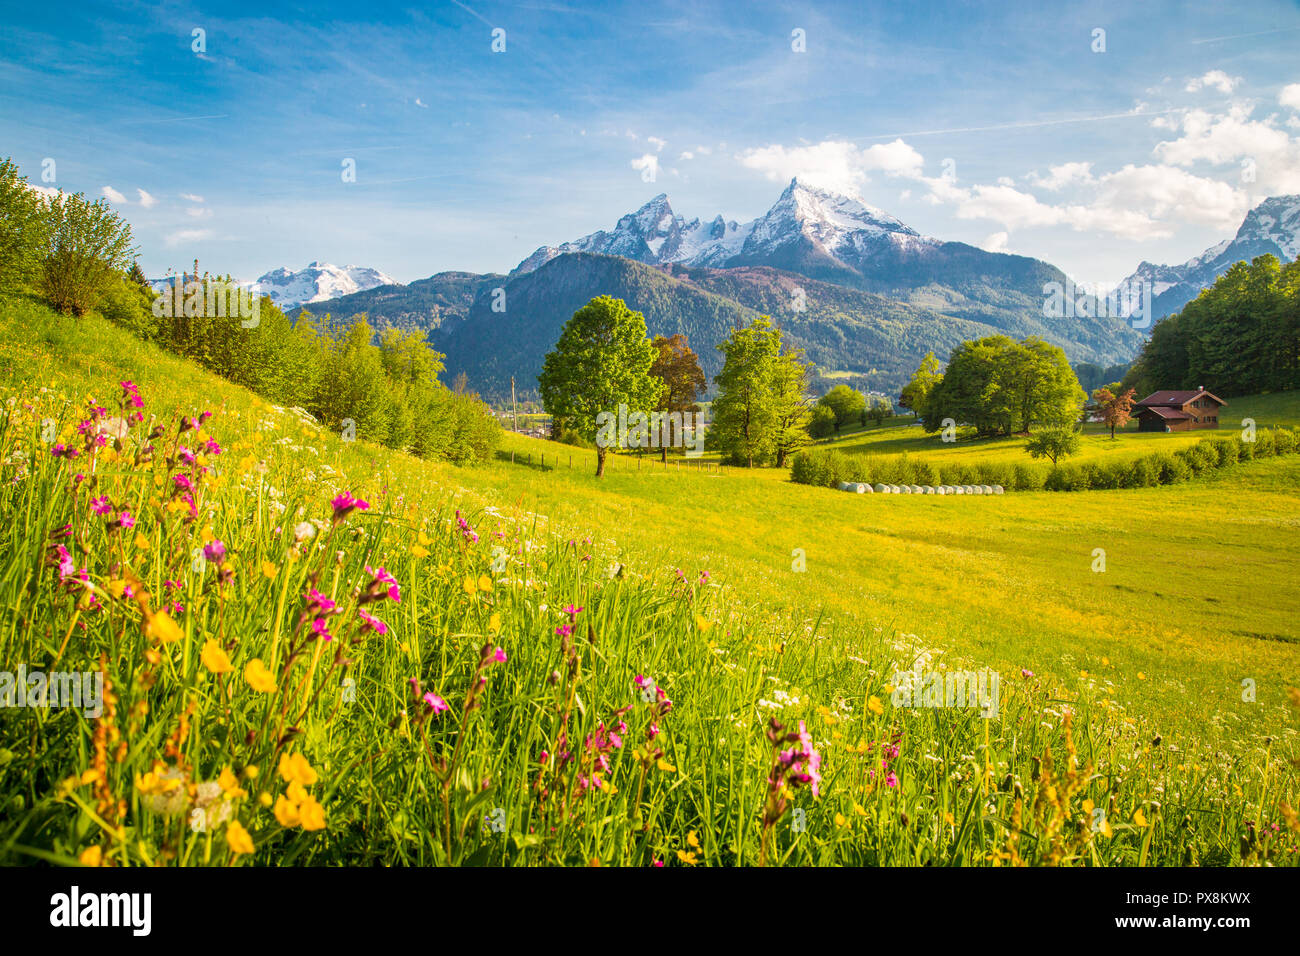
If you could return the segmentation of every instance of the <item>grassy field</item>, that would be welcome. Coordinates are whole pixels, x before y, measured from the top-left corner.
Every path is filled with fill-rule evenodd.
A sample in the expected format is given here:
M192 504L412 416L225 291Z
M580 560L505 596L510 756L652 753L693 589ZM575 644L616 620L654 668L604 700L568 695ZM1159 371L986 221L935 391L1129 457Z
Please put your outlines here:
M97 321L74 322L22 303L0 309L0 381L8 411L0 437L5 525L0 531L1 668L105 670L116 701L101 717L37 708L0 710L0 862L114 863L851 864L892 865L1295 863L1296 718L1300 457L1264 460L1171 488L976 498L854 496L790 483L773 472L702 471L616 456L605 480L594 479L594 454L508 434L495 461L463 470L341 440ZM142 461L139 427L117 451L60 460L41 439L51 417L62 442L77 445L87 397L112 410L126 378L138 385L162 452ZM992 668L1000 677L999 713L985 720L970 707L909 707L895 699L899 677L919 660L934 673ZM184 470L176 418L201 412L221 454ZM135 520L128 534L91 506L100 497ZM808 737L771 744L764 731L772 717ZM330 504L342 492L366 499L370 508L339 514ZM882 430L862 435L861 447L918 439ZM173 492L180 471L195 481L194 511ZM217 540L226 553L204 565L195 555Z

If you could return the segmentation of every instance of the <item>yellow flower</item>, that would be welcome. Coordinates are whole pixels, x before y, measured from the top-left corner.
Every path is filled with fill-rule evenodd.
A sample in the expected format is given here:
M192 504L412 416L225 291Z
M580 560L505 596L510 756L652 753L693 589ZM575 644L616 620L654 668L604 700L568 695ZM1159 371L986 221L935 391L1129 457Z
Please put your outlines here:
M246 666L243 673L244 679L254 691L269 693L275 692L276 686L274 677L259 658L253 658Z
M883 703L875 696L873 695L868 698L867 706L870 711L878 716L883 714L884 710Z
M141 533L137 533L134 538L134 544L137 549L144 550L149 550L150 546L149 540Z
M470 577L464 577L462 584L462 588L467 595L475 595L477 588L475 581Z
M949 811L944 812L944 821L946 825L951 826L955 825L955 816Z
M101 774L99 770L91 768L86 770L81 774L79 782L84 785L96 782L101 779Z
M661 758L657 762L657 766L659 770L670 773L675 773L677 768Z
M259 794L258 799L262 806L267 807L271 806L272 802L271 793L263 792Z
M841 813L837 812L834 817L835 826L842 827L847 826L849 822L845 816Z
M421 545L417 544L410 547L410 553L416 558L422 558L428 556L429 552L426 548Z
M1144 828L1149 825L1140 807L1134 812L1133 819L1133 824L1139 828Z
M236 854L250 854L254 852L254 845L251 837L247 830L236 820L230 822L227 828L226 838L231 851Z
M322 805L309 795L299 807L301 824L304 830L311 831L323 829L326 824L325 815Z
M92 867L97 867L101 865L103 854L102 848L96 844L85 849L79 856L79 861L82 865Z
M159 611L151 614L146 618L145 631L147 637L154 638L163 643L172 643L182 638L185 634L166 611Z
M499 612L495 612L490 615L488 626L489 632L496 633L500 631L501 625L501 616Z
M695 622L698 630L702 633L706 633L712 628L712 623L702 616L696 614Z
M283 828L298 826L301 821L298 807L288 801L283 795L276 799L274 810L274 815Z
M274 579L277 574L277 568L271 561L263 561L261 565L262 574L269 579Z
M432 539L427 534L420 530L417 535L418 544L422 546L427 546L432 543Z
M219 775L218 782L222 790L226 795L230 799L247 796L247 792L239 786L239 782L237 777L229 767L224 767Z
M686 852L678 849L677 854L678 859L682 862L692 866L698 863L697 855L693 852Z
M204 666L214 674L228 673L234 669L228 655L220 646L215 639L208 639L205 643L201 653L201 660Z
M286 782L297 782L308 787L318 781L318 775L301 753L285 754L281 755L278 769L281 776Z
M688 845L695 850L699 850L701 848L697 836L696 831L693 830L688 833L687 840Z
M1138 672L1136 676L1138 680L1140 680L1144 681L1146 678L1143 672Z

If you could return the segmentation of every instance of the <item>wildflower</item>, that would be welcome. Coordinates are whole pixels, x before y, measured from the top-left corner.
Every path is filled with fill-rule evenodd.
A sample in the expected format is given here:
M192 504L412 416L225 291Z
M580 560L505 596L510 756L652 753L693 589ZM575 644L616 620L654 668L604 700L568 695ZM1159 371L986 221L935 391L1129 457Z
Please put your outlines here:
M494 634L499 632L501 627L501 616L499 612L494 612L489 616L488 628L489 632Z
M361 499L355 498L345 491L330 501L334 512L332 522L337 523L343 520L355 510L365 510L369 509L369 503Z
M226 838L230 850L237 855L242 854L250 854L254 852L254 845L251 837L247 830L236 820L230 822L227 828Z
M78 860L82 865L90 867L96 867L100 866L102 862L103 852L101 847L97 845L93 845L85 850L79 855Z
M400 589L395 579L383 566L373 570L368 564L365 568L367 574L371 574L373 579L366 591L360 596L359 603L363 604L383 599L385 596L395 603L400 603Z
M702 633L706 633L712 628L712 623L705 618L696 614L695 621L698 630Z
M385 622L371 615L363 608L358 609L358 617L362 620L361 633L372 631L382 636L388 633L388 628Z
M326 824L324 810L321 804L312 797L308 795L299 806L298 811L302 829L309 831L316 831L324 828Z
M479 537L461 515L460 511L457 509L455 516L463 540L467 540L473 543L478 543Z
M301 822L298 806L291 803L282 795L276 799L273 813L280 825L287 828L297 826Z
M507 656L502 647L496 647L494 652L491 657L491 662L499 663L503 663L507 661Z
M878 716L882 715L884 711L883 705L879 698L873 695L868 698L867 707L870 711Z
M255 692L272 693L277 689L275 679L269 670L259 658L254 658L248 662L243 672L244 680Z
M96 514L103 515L110 514L113 510L112 506L109 500L106 496L100 496L90 500L90 507Z
M123 511L118 514L116 524L123 530L129 530L135 526L135 522L133 517L129 511Z
M1033 672L1027 669L1022 669L1021 672L1022 678L1027 679L1031 678L1035 675Z
M206 559L210 562L216 564L221 562L224 558L226 554L226 549L223 543L219 540L214 540L203 547L203 552Z
M1136 827L1140 828L1144 828L1148 826L1148 823L1140 806L1133 814L1133 822Z
M428 692L423 695L422 699L428 706L434 715L439 714L449 709L449 706L444 699L432 692Z
M290 783L296 782L305 786L309 786L317 782L318 776L316 772L301 753L283 753L279 761L278 770L283 780Z
M410 550L410 554L416 558L420 558L427 557L429 553L428 549L417 543L411 546Z
M568 624L563 624L556 627L555 632L556 636L567 637L572 633L572 627Z
M172 643L181 639L184 635L183 630L179 627L166 610L160 610L147 616L145 626L146 637L155 638L162 643Z
M193 483L190 477L183 473L179 473L173 476L173 483L175 487L175 493L192 493L194 489Z
M215 674L228 673L234 669L229 657L215 639L208 639L205 643L201 653L201 660L204 666L211 672Z
M261 569L263 576L269 579L274 579L277 574L277 568L271 561L263 561L261 565Z
M478 590L486 592L490 592L492 589L492 579L486 574L484 574L479 577L477 584Z
M570 615L572 617L585 611L583 607L576 607L571 603L563 608L562 609L563 613Z
M223 767L218 778L218 784L228 800L248 796L247 791L240 787L238 778L229 767Z

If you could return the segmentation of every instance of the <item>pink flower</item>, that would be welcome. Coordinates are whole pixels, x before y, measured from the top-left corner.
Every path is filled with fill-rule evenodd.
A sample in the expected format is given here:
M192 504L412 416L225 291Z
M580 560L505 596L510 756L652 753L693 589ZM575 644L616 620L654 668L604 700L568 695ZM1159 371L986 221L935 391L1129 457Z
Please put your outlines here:
M223 543L219 540L214 540L205 546L203 550L204 556L209 562L218 563L225 557L226 549Z
M562 637L569 636L572 632L572 628L567 624L559 625L555 630L555 634Z
M430 691L424 694L422 698L435 715L448 710L449 706L444 699Z
M135 524L133 516L128 511L124 511L119 514L118 521L119 526L124 530L133 528Z
M358 615L362 622L361 630L363 633L369 630L374 632L382 636L388 633L388 628L385 622L370 614L364 609L358 609Z
M572 604L570 604L562 609L564 613L574 616L583 612L584 608L582 607L576 607Z
M111 513L113 509L109 500L106 496L100 496L91 500L90 505L91 509L96 513L100 515L105 515Z
M352 497L349 493L345 492L335 497L331 502L334 512L333 518L335 522L343 520L354 510L366 510L370 507L367 501Z
M507 656L503 648L497 647L491 659L493 662L502 663L506 662Z

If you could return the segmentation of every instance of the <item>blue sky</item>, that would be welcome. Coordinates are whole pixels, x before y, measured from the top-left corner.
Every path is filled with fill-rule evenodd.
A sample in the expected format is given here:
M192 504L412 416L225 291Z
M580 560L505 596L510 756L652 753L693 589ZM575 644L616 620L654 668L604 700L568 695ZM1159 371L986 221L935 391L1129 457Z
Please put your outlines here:
M282 264L298 269L312 259L377 267L405 282L447 269L505 272L536 248L605 228L661 191L684 216L746 220L765 212L793 174L858 195L929 235L1045 258L1083 281L1099 283L1124 277L1140 260L1179 263L1233 232L1245 211L1263 196L1300 191L1300 5L1280 2L997 4L604 2L452 3L416 7L354 2L283 5L8 4L0 40L0 146L35 182L53 159L54 187L108 197L133 226L145 271L154 276L198 258L202 266L247 280ZM505 52L492 52L496 28L505 30ZM355 160L356 182L342 181L346 159Z

